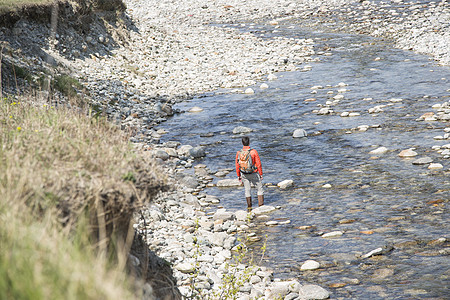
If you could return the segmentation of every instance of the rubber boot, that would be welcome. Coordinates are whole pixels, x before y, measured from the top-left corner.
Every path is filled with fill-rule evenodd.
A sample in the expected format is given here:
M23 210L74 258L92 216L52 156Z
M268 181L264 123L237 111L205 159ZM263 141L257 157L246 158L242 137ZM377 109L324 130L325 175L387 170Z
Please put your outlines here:
M247 204L248 208L248 211L251 211L252 207L252 198L250 197L246 197Z
M259 206L265 205L264 204L264 195L258 195L258 202Z

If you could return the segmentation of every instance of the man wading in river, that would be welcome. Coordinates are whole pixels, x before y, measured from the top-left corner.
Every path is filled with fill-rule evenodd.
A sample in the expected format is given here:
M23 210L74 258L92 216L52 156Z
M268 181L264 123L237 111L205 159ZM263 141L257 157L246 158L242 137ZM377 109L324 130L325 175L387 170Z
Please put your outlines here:
M249 211L252 207L251 188L251 183L257 188L258 202L259 206L264 205L264 194L262 182L263 176L262 168L260 158L257 151L255 149L251 149L249 145L251 140L246 136L242 138L243 149L237 152L236 157L235 163L236 167L236 171L239 181L244 184L245 195Z

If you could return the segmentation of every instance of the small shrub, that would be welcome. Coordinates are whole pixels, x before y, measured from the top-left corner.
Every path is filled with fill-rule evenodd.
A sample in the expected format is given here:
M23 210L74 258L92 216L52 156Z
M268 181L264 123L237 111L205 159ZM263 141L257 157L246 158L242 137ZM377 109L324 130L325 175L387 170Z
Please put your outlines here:
M56 76L53 82L54 88L60 92L64 95L70 97L76 97L77 95L77 89L79 90L83 88L83 87L80 82L76 79L67 75L58 75L60 76Z

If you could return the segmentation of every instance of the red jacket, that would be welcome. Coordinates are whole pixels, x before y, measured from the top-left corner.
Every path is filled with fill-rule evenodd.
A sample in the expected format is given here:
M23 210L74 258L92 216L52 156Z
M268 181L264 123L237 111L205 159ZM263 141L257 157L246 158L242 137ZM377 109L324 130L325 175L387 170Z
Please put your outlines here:
M253 172L257 172L261 175L259 176L263 176L262 168L260 158L256 149L252 149L251 148L250 153L252 160L253 165L256 166L256 170ZM239 164L238 162L239 158L239 152L240 152L239 150L236 154L235 164L237 176L241 178L241 174ZM245 146L244 145L243 150L249 149L251 147L249 146Z

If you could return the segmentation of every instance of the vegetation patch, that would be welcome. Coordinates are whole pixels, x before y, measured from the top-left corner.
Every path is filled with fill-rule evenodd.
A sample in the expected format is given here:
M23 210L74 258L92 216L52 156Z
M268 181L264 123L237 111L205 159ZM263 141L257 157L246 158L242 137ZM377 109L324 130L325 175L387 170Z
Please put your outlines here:
M128 284L123 272L134 235L132 224L133 214L160 191L166 188L165 179L153 161L135 152L122 131L101 118L92 119L84 114L64 109L56 109L45 105L29 104L37 99L0 99L0 195L0 277L0 299L131 299L136 297L136 293Z

